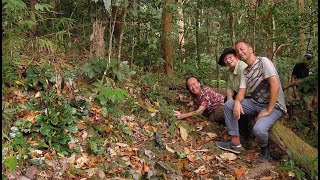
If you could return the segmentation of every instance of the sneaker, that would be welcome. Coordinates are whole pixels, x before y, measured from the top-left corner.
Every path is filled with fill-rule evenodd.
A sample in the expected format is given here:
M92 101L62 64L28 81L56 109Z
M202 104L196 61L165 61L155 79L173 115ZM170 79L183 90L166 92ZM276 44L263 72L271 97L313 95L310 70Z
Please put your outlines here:
M225 142L217 141L219 142L216 142L217 147L218 147L224 150L239 154L240 153L241 145L236 146L231 143L233 142L229 141Z

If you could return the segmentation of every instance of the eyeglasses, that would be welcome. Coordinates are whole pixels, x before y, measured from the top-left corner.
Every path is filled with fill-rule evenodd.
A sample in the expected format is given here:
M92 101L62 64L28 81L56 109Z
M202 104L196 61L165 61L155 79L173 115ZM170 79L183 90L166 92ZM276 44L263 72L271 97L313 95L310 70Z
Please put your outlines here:
M225 56L224 61L225 62L232 61L233 59L233 55L228 55L230 56Z

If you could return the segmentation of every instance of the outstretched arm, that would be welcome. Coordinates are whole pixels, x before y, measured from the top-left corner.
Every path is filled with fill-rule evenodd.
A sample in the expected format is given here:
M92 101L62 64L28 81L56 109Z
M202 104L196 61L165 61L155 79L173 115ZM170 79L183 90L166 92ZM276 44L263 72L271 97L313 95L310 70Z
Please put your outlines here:
M178 111L174 111L174 115L178 118L176 119L182 119L196 115L198 115L202 114L205 109L206 109L205 106L200 106L197 110L186 113L181 113Z

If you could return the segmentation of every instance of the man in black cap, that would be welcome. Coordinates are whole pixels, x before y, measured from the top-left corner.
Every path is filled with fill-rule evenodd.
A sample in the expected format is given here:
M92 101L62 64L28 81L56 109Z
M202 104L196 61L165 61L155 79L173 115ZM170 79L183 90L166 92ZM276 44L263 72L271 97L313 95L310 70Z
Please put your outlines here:
M311 82L308 81L308 85L298 87L296 84L295 86L295 82L299 79L303 79L307 77L311 74L310 67L311 69L311 64L312 56L310 53L306 53L304 56L304 58L303 62L299 63L296 64L293 69L291 77L291 81L294 85L292 86L293 88L292 95L295 99L297 97L296 90L298 88L299 92L305 95L306 94L311 93L315 90L317 94L317 85L315 85ZM303 99L309 111L313 111L314 107L316 106L318 102L317 99L317 95L312 95L310 96L311 102L308 102L307 98L305 96Z
M227 90L227 95L225 98L224 103L228 100L233 100L236 96L239 89L241 77L244 69L248 66L247 65L246 63L238 59L235 49L231 48L225 48L219 59L218 64L221 66L226 66L229 68L229 72L227 84L228 85ZM244 142L250 137L250 133L248 125L249 121L248 118L250 118L246 115L241 115L241 116L238 122L239 123L239 127L240 137L242 140L242 142Z

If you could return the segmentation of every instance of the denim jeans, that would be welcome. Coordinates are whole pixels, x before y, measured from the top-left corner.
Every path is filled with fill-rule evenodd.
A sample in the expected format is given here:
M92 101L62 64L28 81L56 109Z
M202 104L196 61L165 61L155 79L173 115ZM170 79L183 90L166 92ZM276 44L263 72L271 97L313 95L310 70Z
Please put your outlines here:
M254 125L252 130L254 135L257 139L260 146L264 147L268 145L268 132L269 130L276 121L277 120L283 115L283 111L279 108L277 106L273 109L272 113L268 116L263 117L256 121ZM225 119L226 125L229 131L229 135L234 136L239 136L239 128L238 121L234 118L233 113L234 104L234 100L230 100L225 103L224 110ZM251 115L258 115L261 110L267 108L269 104L265 104L257 103L250 99L244 99L241 103L242 107L244 111L244 114Z

